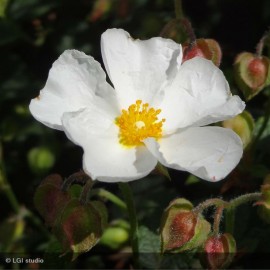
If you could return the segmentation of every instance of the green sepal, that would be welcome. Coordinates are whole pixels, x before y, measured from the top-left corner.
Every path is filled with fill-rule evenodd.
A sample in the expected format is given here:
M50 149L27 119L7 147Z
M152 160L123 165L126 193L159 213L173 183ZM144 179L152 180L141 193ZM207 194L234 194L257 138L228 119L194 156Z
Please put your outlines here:
M241 139L243 143L244 148L245 147L251 142L253 134L254 128L254 120L250 113L247 111L243 111L242 113L230 119L223 121L222 124L223 127L232 129Z
M168 169L159 162L158 162L153 172L155 174L161 175L164 176L171 181L171 179Z
M260 56L260 57L248 52L243 52L237 56L234 65L234 71L236 82L238 86L244 95L246 100L250 100L256 95L264 88L270 84L270 62L269 58L264 56ZM253 69L252 66L253 61L257 61L257 69L254 64Z
M52 227L55 223L68 202L71 200L71 196L67 192L63 192L61 189L63 181L61 175L55 174L47 177L42 181L40 185L36 190L34 197L34 204L36 208L45 221L48 226Z
M96 245L102 235L104 229L107 225L107 212L105 215L105 206L100 202L90 202L86 205L82 205L78 199L71 199L66 206L54 227L53 228L53 232L63 247L64 253L71 251L73 254L72 260L75 260L79 255L88 251Z

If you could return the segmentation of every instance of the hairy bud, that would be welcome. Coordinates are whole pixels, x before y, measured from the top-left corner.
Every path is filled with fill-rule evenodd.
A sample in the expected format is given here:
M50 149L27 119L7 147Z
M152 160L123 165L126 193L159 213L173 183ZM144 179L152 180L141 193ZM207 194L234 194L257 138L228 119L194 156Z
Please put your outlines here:
M184 199L180 198L173 201L165 210L162 218L161 231L161 235L162 251L175 251L177 252L186 250L190 250L199 246L204 242L208 235L210 231L210 225L202 216L195 213L191 211L193 207L191 203Z
M249 100L259 93L263 88L269 85L270 74L269 67L270 61L268 57L262 56L257 56L251 53L247 52L243 52L237 56L235 62L234 67L234 71L237 85L243 93L246 99Z
M228 267L231 263L235 254L236 250L236 244L234 239L232 235L228 233L226 233L221 235L209 237L206 241L204 245L203 252L203 254L201 258L201 262L203 266L209 269L222 269Z
M212 39L197 39L195 43L196 44L184 44L183 47L183 58L182 62L184 62L197 56L205 58L212 61L216 66L219 66L221 61L222 56L222 52L218 42Z

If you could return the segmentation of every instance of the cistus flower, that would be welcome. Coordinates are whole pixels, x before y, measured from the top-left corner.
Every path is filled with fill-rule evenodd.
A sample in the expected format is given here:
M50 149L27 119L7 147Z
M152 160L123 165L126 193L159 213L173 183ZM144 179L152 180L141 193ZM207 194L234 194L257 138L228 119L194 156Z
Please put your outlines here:
M242 141L232 130L214 126L206 127L206 125L230 118L242 112L245 106L239 96L232 96L227 82L222 72L210 61L197 57L182 63L182 50L180 45L171 40L158 37L143 41L132 39L128 33L120 29L110 29L102 34L101 48L104 65L114 88L106 81L106 75L98 62L81 52L74 50L66 50L53 65L46 84L39 96L30 102L30 111L37 120L52 128L64 131L69 139L84 148L83 168L92 178L107 182L129 181L141 178L147 175L155 168L157 161L170 168L187 171L203 179L214 181L222 179L236 166L242 155Z

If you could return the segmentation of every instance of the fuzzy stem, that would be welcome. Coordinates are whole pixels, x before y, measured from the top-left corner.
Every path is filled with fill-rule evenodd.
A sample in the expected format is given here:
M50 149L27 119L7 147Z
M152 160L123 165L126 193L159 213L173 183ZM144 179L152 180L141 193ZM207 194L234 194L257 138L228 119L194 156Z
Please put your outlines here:
M182 5L182 0L174 0L175 14L177 19L182 19L184 17Z
M264 47L266 41L269 37L270 35L270 31L268 31L270 30L266 31L258 43L256 47L256 53L257 57L261 57Z
M107 199L116 205L120 208L124 210L127 210L127 206L124 201L123 201L118 197L112 193L102 188L97 188L99 189L95 189L90 192L90 196L92 196L96 195L100 197L103 197Z
M138 241L138 225L136 212L132 191L128 183L122 182L119 183L119 188L121 191L127 206L129 217L131 229L130 231L131 235L131 243L134 259L135 266L138 266L138 256L139 252Z
M220 225L223 213L224 207L225 206L221 206L217 208L215 214L213 226L213 232L216 237L219 233Z
M191 24L191 23L187 18L183 18L181 21L185 28L185 30L189 38L190 45L191 49L196 43L196 36Z
M86 205L89 201L89 194L92 187L94 183L90 177L89 178L86 182L80 195L80 196L79 200L82 205Z
M256 193L251 193L242 195L236 198L231 200L228 205L227 209L229 210L234 209L242 204L247 203L252 201L256 201L260 199L262 195L261 192L254 192Z
M193 209L193 212L198 214L202 212L206 209L210 207L216 206L214 207L225 207L227 203L227 202L224 201L224 200L216 198L212 198L214 199L209 199L201 203Z
M62 185L61 190L64 192L66 192L70 187L73 183L76 183L84 185L90 179L91 179L89 175L88 175L82 171L80 171L71 175L66 179Z
M264 45L264 42L266 37L264 35L260 40L256 47L256 53L257 57L261 57Z
M235 209L239 206L245 203L251 202L252 201L256 201L260 199L262 194L259 192L254 192L256 193L251 193L242 195L236 198L231 200L228 204L227 208L226 209L226 222L225 224L226 232L233 234L234 230L235 216Z

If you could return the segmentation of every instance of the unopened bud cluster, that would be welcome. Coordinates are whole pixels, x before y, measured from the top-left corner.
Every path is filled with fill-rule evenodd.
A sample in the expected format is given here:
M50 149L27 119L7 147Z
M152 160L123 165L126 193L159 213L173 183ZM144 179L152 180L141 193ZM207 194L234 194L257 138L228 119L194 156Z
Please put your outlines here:
M195 249L201 253L200 259L202 266L208 269L220 269L228 267L231 264L236 252L236 243L232 235L228 233L221 234L211 230L211 224L206 220L198 209L193 207L192 203L182 197L177 199L173 200L165 210L161 222L161 246L162 252L172 252L176 253L184 251L189 251Z
M70 192L62 190L63 181L60 175L49 175L40 185L37 189L34 198L34 203L41 216L44 218L46 225L52 228L52 231L62 246L65 253L69 251L73 252L73 259L75 259L78 255L91 249L100 239L104 230L107 225L107 210L104 204L99 201L91 201L84 204Z

